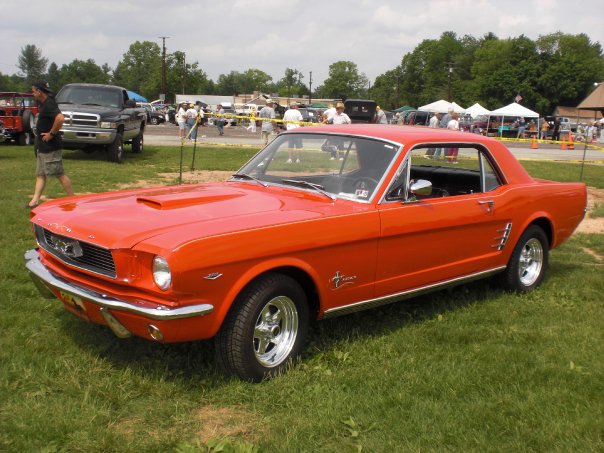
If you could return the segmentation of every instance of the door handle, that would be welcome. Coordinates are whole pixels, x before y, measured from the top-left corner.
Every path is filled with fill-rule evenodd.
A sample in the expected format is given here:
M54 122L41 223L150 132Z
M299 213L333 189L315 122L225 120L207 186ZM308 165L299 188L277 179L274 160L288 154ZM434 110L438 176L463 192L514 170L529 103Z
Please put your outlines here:
M494 200L485 200L483 201L478 201L478 204L482 206L486 207L487 214L493 211L494 204Z

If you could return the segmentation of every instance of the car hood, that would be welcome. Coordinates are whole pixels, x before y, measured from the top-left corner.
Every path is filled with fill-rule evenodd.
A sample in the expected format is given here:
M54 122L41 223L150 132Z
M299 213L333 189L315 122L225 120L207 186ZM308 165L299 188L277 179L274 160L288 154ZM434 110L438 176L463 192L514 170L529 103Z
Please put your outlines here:
M107 193L53 200L42 204L32 214L32 222L56 233L111 249L134 247L138 243L163 234L163 245L172 248L191 240L271 225L310 220L322 217L347 214L365 205L344 200L333 201L324 195L294 188L269 186L263 187L256 183L228 183L165 187Z

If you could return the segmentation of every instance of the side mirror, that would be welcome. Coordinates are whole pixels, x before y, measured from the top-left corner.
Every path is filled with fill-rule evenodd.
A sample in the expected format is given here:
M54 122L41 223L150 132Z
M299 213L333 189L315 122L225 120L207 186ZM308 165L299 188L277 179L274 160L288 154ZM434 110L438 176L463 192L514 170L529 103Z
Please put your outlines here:
M136 108L136 101L131 99L128 99L125 103L125 107L128 108Z
M425 196L430 196L432 193L432 183L427 180L420 179L411 184L409 189L410 193L414 195Z

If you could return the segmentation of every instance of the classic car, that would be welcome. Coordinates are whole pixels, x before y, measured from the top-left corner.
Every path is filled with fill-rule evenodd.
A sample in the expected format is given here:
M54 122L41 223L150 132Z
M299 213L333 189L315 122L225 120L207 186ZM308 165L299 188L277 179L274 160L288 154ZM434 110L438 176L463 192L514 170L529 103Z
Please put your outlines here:
M229 372L255 382L282 372L302 351L310 318L322 319L369 308L495 274L505 289L521 292L533 290L543 280L550 250L568 239L586 214L586 186L581 183L561 183L531 178L503 143L490 138L449 130L386 125L354 124L299 128L279 135L226 182L148 188L64 198L45 202L32 211L31 220L38 247L25 253L27 269L43 296L60 299L67 310L85 320L108 326L119 337L137 336L160 342L178 342L214 338L218 360ZM437 147L458 150L455 161L445 152L445 161L428 158L428 150ZM292 144L298 145L300 163L287 163ZM330 160L332 146L339 151L340 159Z

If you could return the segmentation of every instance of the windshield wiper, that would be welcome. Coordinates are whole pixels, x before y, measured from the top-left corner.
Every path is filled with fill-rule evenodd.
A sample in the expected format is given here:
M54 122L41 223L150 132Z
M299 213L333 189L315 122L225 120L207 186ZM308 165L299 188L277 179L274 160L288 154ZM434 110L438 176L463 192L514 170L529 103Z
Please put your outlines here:
M264 187L268 187L268 184L248 174L244 173L235 173L237 174L233 174L229 180L232 180L232 178L239 178L244 179L251 180L256 182Z
M57 101L58 104L73 104L73 102L69 101Z
M310 188L330 198L332 201L336 199L336 197L326 191L324 187L319 184L309 182L305 180L287 179L280 180L285 183L303 186L304 187Z
M84 104L80 104L82 105L97 106L101 106L101 104L95 103L82 103Z

